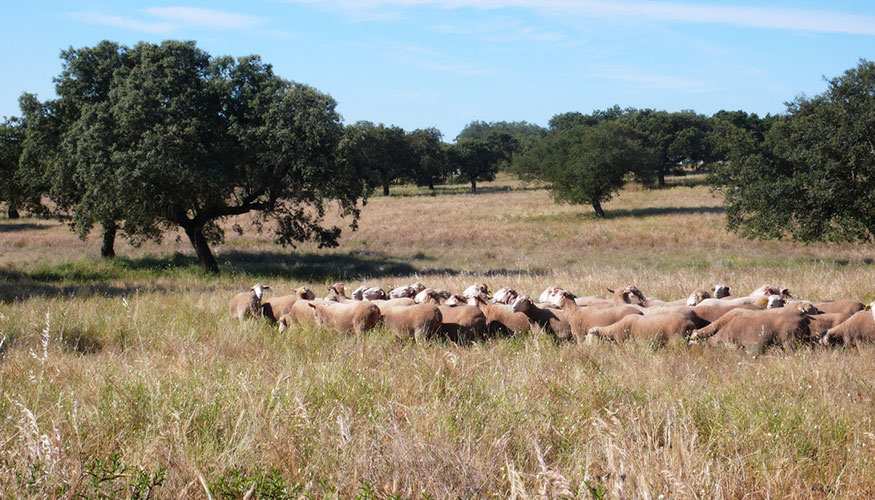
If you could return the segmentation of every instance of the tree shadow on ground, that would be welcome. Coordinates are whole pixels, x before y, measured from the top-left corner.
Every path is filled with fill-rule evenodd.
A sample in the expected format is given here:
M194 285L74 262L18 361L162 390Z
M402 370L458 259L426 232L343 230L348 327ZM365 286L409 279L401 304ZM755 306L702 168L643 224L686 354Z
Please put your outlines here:
M390 193L389 197L408 197L431 196L443 196L473 194L481 194L500 193L516 191L529 191L544 190L545 187L536 185L528 186L511 186L507 185L481 186L478 185L476 193L471 193L470 184L461 184L457 185L450 185L436 186L434 190L429 190L425 188L418 189L414 191L398 190Z
M725 208L721 206L696 206L692 207L653 207L630 209L611 209L605 210L608 219L626 217L640 217L670 215L697 214L721 214L725 213Z
M51 228L53 226L26 222L12 222L4 221L0 223L0 233L36 230L43 230Z

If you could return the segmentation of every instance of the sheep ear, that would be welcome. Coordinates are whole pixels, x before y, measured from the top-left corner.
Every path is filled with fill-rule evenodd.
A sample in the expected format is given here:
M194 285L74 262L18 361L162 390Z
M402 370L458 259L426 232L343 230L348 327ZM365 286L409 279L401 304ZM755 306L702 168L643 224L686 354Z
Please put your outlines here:
M606 287L607 291L612 294L616 293L615 292L615 290L611 289Z
M308 302L307 305L312 308L315 309L316 309L316 305L311 302Z
M263 286L263 289L265 290L269 290L272 288L269 286Z

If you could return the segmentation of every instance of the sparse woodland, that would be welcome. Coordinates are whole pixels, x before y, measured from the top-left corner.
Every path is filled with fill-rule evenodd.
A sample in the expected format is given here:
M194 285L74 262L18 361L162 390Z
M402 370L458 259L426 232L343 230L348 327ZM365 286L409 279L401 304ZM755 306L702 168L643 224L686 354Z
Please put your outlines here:
M0 138L0 196L9 217L0 219L0 498L871 498L875 495L874 348L806 346L754 353L675 342L660 346L642 342L577 344L534 332L466 344L402 341L384 327L356 336L308 325L282 331L260 319L232 319L227 302L255 283L269 285L268 298L308 286L320 295L334 282L391 287L415 282L458 291L477 281L534 295L554 284L580 295L603 295L606 288L635 284L652 296L673 300L720 282L744 292L775 282L804 300L875 299L873 255L873 63L866 62L829 81L825 94L793 101L784 115L761 117L740 111L713 114L613 108L555 115L547 128L521 122L473 122L448 146L435 128L411 131L369 122L344 125L329 94L279 76L257 57L214 57L183 41L125 47L106 41L95 47L64 51L57 100L21 96L22 117L5 121Z

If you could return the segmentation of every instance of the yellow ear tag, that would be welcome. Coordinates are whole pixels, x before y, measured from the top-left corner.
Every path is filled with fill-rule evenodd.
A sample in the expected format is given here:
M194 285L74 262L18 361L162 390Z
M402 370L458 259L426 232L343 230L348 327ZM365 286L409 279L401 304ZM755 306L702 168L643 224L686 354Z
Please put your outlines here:
M864 310L869 311L871 309L871 305L866 305L864 309Z
M768 301L768 299L767 298L763 298L761 301L761 305L763 306L767 305Z

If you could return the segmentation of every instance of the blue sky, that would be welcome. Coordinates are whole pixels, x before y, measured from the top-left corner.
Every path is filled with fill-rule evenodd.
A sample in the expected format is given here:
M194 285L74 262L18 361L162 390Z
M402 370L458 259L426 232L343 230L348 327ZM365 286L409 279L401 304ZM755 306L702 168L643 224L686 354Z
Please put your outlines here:
M141 40L192 39L212 55L261 55L283 77L309 84L334 97L346 122L369 120L411 129L436 126L450 142L469 121L526 121L543 125L555 114L568 111L588 112L614 105L674 110L693 109L706 115L722 109L740 109L761 114L783 112L785 102L802 93L813 95L825 90L823 76L832 77L856 65L860 58L875 59L875 1L829 1L697 1L651 2L616 0L252 0L245 2L173 0L168 2L52 1L15 2L6 0L0 22L3 70L0 80L0 115L18 115L17 98L24 91L37 93L42 99L53 97L53 78L61 71L59 52L63 48L89 46L107 38L130 46Z

